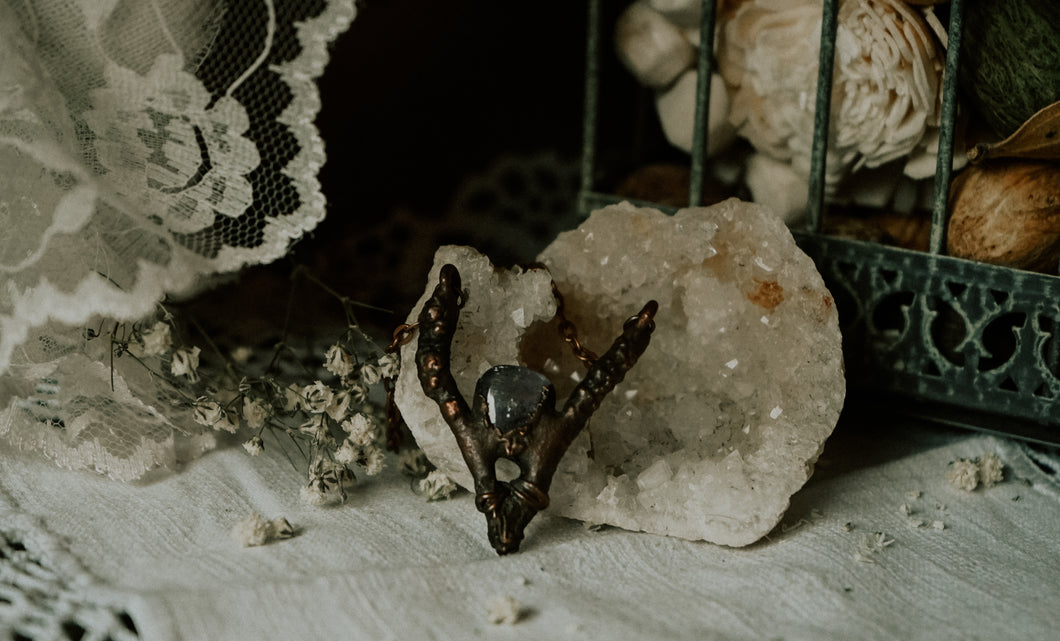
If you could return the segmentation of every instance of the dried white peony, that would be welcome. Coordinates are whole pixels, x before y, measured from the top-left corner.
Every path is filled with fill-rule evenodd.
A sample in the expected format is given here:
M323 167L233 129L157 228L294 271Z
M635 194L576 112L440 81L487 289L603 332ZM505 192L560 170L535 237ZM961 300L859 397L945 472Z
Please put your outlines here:
M944 55L923 15L899 0L843 0L839 6L826 185L833 190L845 176L863 167L875 167L906 156L915 172L927 165L918 159L929 151L921 143L939 123L941 77ZM719 70L731 89L733 125L761 152L790 164L803 177L809 174L818 67L822 5L820 0L795 0L779 3L774 0L747 0L722 17L718 54Z

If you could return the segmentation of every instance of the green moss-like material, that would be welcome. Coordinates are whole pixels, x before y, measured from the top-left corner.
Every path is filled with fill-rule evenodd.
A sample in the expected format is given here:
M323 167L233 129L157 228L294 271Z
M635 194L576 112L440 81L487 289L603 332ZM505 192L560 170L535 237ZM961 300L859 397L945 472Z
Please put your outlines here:
M963 90L977 113L999 136L1006 137L1041 108L1060 100L1060 3L1055 0L980 0L968 2L965 15L959 79Z

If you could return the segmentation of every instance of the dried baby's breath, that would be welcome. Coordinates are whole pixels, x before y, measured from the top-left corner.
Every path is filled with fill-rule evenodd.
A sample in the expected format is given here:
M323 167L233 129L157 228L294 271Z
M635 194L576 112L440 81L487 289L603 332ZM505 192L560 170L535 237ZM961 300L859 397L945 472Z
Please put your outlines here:
M252 456L256 456L262 453L264 450L263 439L259 436L255 436L243 443L243 448Z
M170 369L171 373L175 376L183 376L187 378L189 382L196 382L198 379L198 371L201 351L199 347L193 347L189 349L181 348L173 351Z
M268 521L258 512L254 511L235 525L231 531L231 537L237 542L246 547L260 546L276 540L291 538L294 534L294 529L285 517L278 517Z
M439 470L433 470L426 477L419 482L419 488L428 501L436 501L448 499L453 493L457 491L458 487L451 479Z
M980 479L984 486L988 488L1004 480L1004 465L998 455L992 452L988 452L979 457L976 461L978 466Z
M959 459L950 463L946 476L948 482L955 487L969 492L974 490L979 486L980 474L979 467L975 462L968 459Z

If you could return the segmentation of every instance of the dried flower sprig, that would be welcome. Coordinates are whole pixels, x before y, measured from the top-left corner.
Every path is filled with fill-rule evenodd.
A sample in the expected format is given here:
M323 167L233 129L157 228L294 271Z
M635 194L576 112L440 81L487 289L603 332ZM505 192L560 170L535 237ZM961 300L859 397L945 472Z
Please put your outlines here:
M383 410L370 400L370 388L397 371L397 356L385 353L359 325L353 311L355 303L331 289L303 269L295 269L295 275L302 275L340 300L346 315L347 327L315 360L292 348L288 342L289 315L285 320L283 334L266 365L251 371L252 351L244 346L226 356L190 315L185 320L201 335L205 349L191 343L174 315L160 304L158 316L138 323L115 323L110 331L109 355L113 380L116 359L126 355L147 370L174 407L187 409L187 421L212 430L233 433L250 432L242 437L242 446L252 457L266 452L265 432L291 441L305 460L306 481L300 493L305 501L314 505L345 501L348 489L357 481L356 468L371 477L385 468L384 436L380 427ZM85 330L86 342L107 335L102 322L98 329ZM289 457L287 448L275 448Z

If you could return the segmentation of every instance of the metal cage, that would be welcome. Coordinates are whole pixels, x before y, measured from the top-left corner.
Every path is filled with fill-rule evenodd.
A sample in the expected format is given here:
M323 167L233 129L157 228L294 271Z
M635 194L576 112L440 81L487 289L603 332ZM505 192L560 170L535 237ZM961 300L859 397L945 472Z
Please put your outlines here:
M847 379L853 398L885 401L895 408L941 422L997 432L1040 442L1060 443L1060 316L1060 277L1015 270L943 255L952 159L963 0L951 0L943 88L942 121L935 181L929 252L920 252L822 234L825 157L839 0L824 0L811 172L808 187L808 221L804 229L792 229L799 246L813 258L837 302L843 334ZM597 190L602 49L605 35L601 33L601 0L589 0L581 190L578 205L581 214L626 199ZM701 204L703 196L707 114L713 59L715 1L703 0L695 125L690 167L689 204ZM641 201L645 205L672 212L675 208Z

